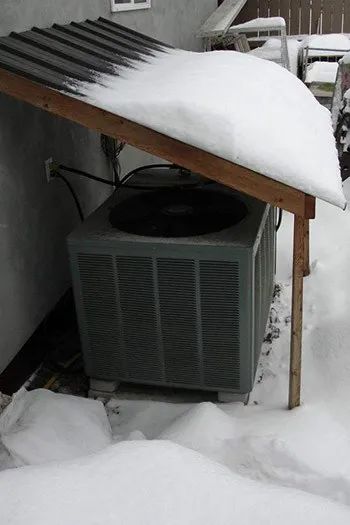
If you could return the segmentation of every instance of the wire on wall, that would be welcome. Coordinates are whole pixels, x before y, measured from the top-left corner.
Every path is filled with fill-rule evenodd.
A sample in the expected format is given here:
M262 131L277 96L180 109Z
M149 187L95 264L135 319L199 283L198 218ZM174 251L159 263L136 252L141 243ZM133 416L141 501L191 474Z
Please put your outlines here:
M113 138L103 134L101 134L101 140L100 138L101 146L102 150L111 163L113 172L113 179L114 184L115 188L120 180L121 172L120 160L119 158L121 153L125 146L125 143Z
M82 222L84 221L84 217L80 202L72 186L65 176L57 172L56 174L55 172L55 177L60 179L65 183L69 190L75 202L78 213L80 218Z

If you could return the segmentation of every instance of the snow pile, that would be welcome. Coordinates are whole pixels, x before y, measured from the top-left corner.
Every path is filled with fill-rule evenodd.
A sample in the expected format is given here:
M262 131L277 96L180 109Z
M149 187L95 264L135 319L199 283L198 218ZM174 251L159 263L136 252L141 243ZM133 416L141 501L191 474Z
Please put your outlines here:
M303 42L303 47L309 48L309 56L336 56L341 55L347 51L350 51L350 40L346 35L342 34L326 34L322 35L312 35L306 38Z
M281 59L281 38L269 38L263 45L254 49L250 51L250 54L262 59L276 61ZM287 44L290 66L290 70L296 77L298 73L298 63L299 55L301 44L297 39L288 39Z
M169 402L151 402L144 400L131 400L111 399L106 406L109 419L111 423L114 438L119 441L127 438L135 430L140 431L145 435L147 439L152 439L156 438L171 425L174 419L187 412L191 405L184 403L179 404L175 403L169 404Z
M329 83L334 84L336 81L338 69L338 62L328 62L316 61L309 65L307 69L306 78L305 82L308 84L315 82L320 83Z
M276 484L296 488L350 505L350 465L349 452L350 446L349 437L342 426L326 411L312 407L304 407L290 416L286 417L282 414L267 426L262 417L254 418L256 427L253 432L251 427L248 432L243 434L238 438L226 443L226 464L235 471L251 478Z
M167 439L185 447L201 452L205 455L224 463L224 458L222 454L224 450L223 446L227 440L231 440L237 433L235 420L227 415L219 408L211 403L202 403L195 406L179 417L165 430L159 436L160 439Z
M24 388L14 396L12 401L0 416L0 439L17 466L29 464L38 464L50 461L70 459L99 451L109 445L112 441L110 425L102 402L71 396L57 394L41 389L28 392Z
M178 444L199 452L208 457L229 467L232 471L253 479L290 487L296 488L350 505L350 445L349 436L342 425L324 409L308 407L289 413L285 411L267 412L253 406L248 409L238 406L224 406L220 408L210 403L202 403L191 408L182 416L175 418L174 422L160 434L159 438L168 439Z
M98 84L80 84L79 89L90 103L174 138L251 169L344 208L345 200L342 190L339 166L329 111L319 104L304 84L288 71L276 64L247 54L225 51L199 53L173 50L168 53L161 53L146 64L135 63L135 69L127 69L119 76L102 75Z
M266 485L245 479L199 454L169 442L125 442L115 445L96 455L62 464L11 470L0 473L0 502L2 523L14 525L71 525L81 523L88 525L100 524L109 525L185 525L231 525L235 523L267 525L329 525L343 525L350 521L350 508L302 492Z
M281 17L270 17L266 18L258 18L250 20L244 23L233 26L233 30L248 30L252 31L257 30L261 30L261 31L274 28L285 28L286 24L285 20Z
M340 60L339 62L341 63L348 64L350 63L350 53L346 53Z

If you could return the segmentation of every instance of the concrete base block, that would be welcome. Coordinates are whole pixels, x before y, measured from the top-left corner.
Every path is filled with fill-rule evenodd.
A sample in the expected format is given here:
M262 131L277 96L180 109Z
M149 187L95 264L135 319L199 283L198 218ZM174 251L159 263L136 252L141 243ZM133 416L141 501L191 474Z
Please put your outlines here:
M239 403L243 403L247 405L249 401L249 393L247 394L238 394L227 392L218 392L218 401L222 403L235 403L233 402Z
M88 394L89 398L102 398L107 399L111 398L118 388L120 383L117 381L106 381L102 380L90 379L90 388Z

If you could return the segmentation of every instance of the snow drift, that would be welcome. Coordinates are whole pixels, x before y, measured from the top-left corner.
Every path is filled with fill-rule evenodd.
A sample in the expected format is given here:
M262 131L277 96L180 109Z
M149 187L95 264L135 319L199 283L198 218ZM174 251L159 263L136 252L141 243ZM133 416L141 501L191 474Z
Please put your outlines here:
M58 394L42 389L35 390L28 392L22 388L13 398L0 417L0 439L17 466L38 464L58 460L71 459L101 450L112 442L111 428L102 402L73 396Z
M14 525L74 525L81 523L88 525L141 525L230 525L234 524L285 525L343 525L350 521L350 509L302 492L264 485L241 477L199 454L169 442L143 442L137 441L115 445L93 456L65 463L10 470L0 473L0 503L2 523Z

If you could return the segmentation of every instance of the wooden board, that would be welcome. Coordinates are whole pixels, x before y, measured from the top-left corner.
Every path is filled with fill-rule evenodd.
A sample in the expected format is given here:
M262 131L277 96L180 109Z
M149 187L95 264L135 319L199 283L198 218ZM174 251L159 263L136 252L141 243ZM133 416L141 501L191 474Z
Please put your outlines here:
M304 277L310 275L310 221L306 219L304 222L304 269L303 273Z
M350 1L348 0L344 0L344 23L343 32L348 33L350 33Z
M311 7L310 2L310 0L300 0L300 34L304 34L308 35L310 32L310 28L312 12L310 8Z
M339 33L343 32L342 28L342 24L344 7L344 3L339 1L340 0L333 0L333 21L332 32L337 33Z
M290 0L280 0L280 16L285 19L286 23L286 26L287 34L290 34Z
M333 32L333 19L334 5L334 1L332 0L323 0L322 11L322 33L324 34Z
M257 18L258 8L258 0L248 0L237 17L235 21L235 24L239 24Z
M297 35L299 34L300 20L300 0L292 0L291 3L291 7L290 28L290 34L293 35Z
M268 12L272 16L282 16L286 21L288 34L309 34L310 24L311 17L311 33L316 34L318 30L318 24L322 10L324 10L323 25L323 33L335 32L338 33L343 32L350 33L350 0L249 0L242 10L235 23L243 23L258 16L267 16ZM342 25L344 11L345 19L344 28Z
M266 18L270 16L269 14L270 12L270 1L268 0L260 0L259 3L259 17L262 18Z
M291 187L254 172L246 168L220 158L197 148L174 139L87 103L46 87L0 68L0 91L54 114L65 118L91 129L119 139L142 150L201 174L211 179L268 203L306 218L315 218L315 198Z
M322 0L312 0L312 17L311 30L311 34L317 34L319 27L321 14Z
M221 35L225 34L244 6L248 0L224 0L221 4L212 14L205 22L201 27L197 33L197 37L205 37L210 36Z
M290 362L289 395L289 408L292 409L300 406L301 376L302 340L303 300L303 282L304 260L304 235L305 227L303 218L296 216L294 218L294 237L293 260L293 278L292 301L291 339Z
M276 17L281 16L280 13L280 0L269 0L269 4L268 8L269 8L270 17Z

